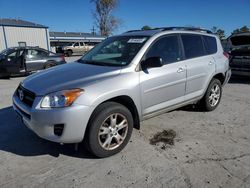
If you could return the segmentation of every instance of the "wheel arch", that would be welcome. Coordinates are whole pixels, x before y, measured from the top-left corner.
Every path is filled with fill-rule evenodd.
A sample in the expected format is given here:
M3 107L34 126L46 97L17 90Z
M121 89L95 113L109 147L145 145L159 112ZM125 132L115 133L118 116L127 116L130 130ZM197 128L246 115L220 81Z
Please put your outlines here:
M225 81L225 75L221 73L219 73L215 75L214 74L213 78L218 79L221 83L221 85L223 85Z
M131 97L130 97L126 95L120 95L122 96L117 96L106 100L97 105L91 114L89 119L88 122L85 132L84 138L86 138L86 135L89 131L90 123L92 120L98 107L104 103L109 102L115 102L125 106L131 113L133 117L134 123L133 127L139 130L140 128L140 120L138 111L136 106L134 102Z

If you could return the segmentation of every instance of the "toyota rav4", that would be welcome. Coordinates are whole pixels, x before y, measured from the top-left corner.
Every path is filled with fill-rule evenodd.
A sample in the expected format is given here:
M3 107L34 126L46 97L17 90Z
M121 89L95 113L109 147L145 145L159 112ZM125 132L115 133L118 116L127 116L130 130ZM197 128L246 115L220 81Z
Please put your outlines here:
M56 67L31 75L21 82L13 96L13 106L15 110L21 117L24 124L39 136L50 141L61 143L79 143L83 141L91 152L98 157L106 157L117 153L125 147L131 136L133 128L139 129L141 121L159 114L191 104L195 104L205 111L212 111L219 105L222 94L222 86L228 82L231 74L228 56L223 50L219 38L207 30L192 28L172 27L143 31L130 31L120 35L110 37L94 48L76 62Z

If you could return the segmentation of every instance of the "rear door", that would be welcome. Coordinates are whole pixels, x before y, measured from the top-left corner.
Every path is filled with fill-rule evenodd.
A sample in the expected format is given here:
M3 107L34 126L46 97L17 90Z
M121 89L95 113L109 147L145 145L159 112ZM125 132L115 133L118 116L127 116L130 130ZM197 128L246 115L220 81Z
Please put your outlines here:
M207 53L202 35L196 34L181 34L181 36L185 57L185 64L187 72L187 79L185 96L185 100L189 100L202 95L204 91L204 90L207 86L208 81L210 80L215 71L215 60L212 55L208 55Z
M35 71L39 70L44 69L45 64L47 60L47 58L49 55L49 53L43 50L37 49L28 49L26 53L26 63L27 71Z
M164 64L164 66L156 68L149 68L145 70L140 71L141 100L143 116L157 111L176 104L183 102L185 92L186 76L186 71L184 62L180 60L182 60L182 54L180 42L179 35L167 35L158 39L154 42L146 53L144 59L151 57L162 57Z

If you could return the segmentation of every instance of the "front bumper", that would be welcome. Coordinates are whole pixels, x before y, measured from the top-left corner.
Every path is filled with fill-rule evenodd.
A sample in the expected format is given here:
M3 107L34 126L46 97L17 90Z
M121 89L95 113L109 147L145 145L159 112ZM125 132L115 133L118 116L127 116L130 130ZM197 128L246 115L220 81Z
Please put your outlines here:
M249 69L243 68L232 68L232 73L233 75L246 76L250 76L250 67Z
M13 107L20 117L25 125L40 137L54 142L63 143L78 143L82 141L85 133L89 118L92 112L92 107L80 105L73 105L69 107L63 108L45 109L41 109L40 106L41 97L36 97L32 107L25 105L19 98L15 93L13 99ZM61 136L57 136L54 132L54 126L58 124L63 124L64 126L63 131Z

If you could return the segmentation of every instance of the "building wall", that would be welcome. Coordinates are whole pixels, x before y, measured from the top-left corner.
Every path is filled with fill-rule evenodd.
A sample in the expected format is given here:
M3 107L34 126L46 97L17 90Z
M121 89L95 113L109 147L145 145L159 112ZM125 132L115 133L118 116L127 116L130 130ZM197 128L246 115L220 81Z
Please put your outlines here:
M42 28L34 28L20 27L4 26L5 33L7 45L8 49L10 47L14 47L19 45L18 42L26 42L26 45L29 46L38 46L42 48L50 50L50 44L49 40L48 29ZM0 29L0 39L1 43L0 46L0 50L6 49L5 48L5 43L2 44L1 33L2 32ZM4 42L4 38L3 41Z
M5 50L5 44L4 35L3 28L4 27L0 26L0 50L1 52L4 48Z

